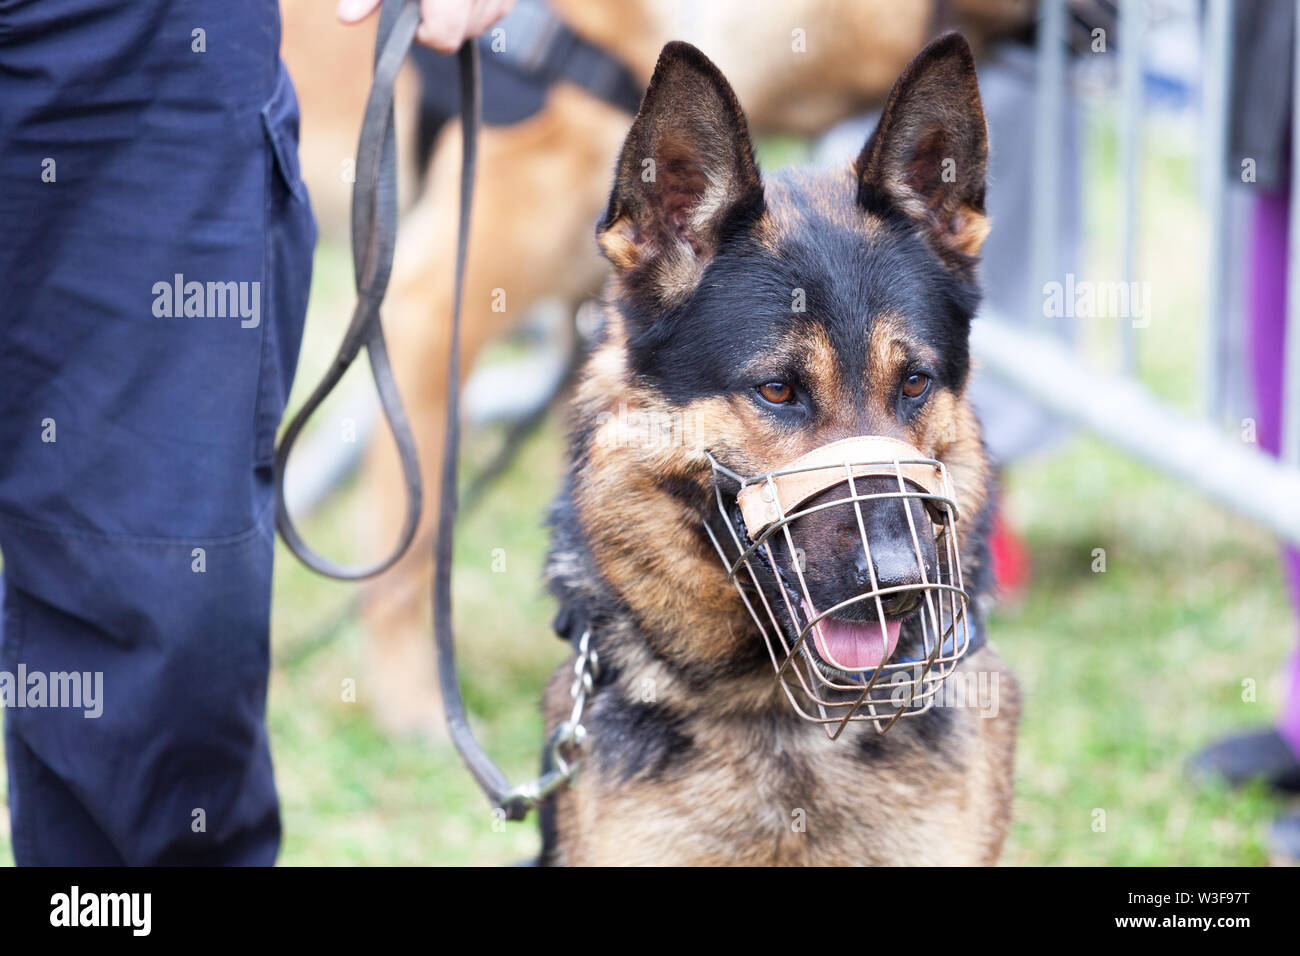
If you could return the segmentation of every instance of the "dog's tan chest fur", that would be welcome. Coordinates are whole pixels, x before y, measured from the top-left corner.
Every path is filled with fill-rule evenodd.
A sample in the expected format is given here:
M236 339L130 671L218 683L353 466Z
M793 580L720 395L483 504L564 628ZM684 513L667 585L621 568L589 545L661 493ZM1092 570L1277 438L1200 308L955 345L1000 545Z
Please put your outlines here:
M644 774L588 759L574 785L559 795L556 811L558 865L806 865L989 864L995 862L1005 837L1011 799L1014 738L1020 698L1015 680L994 651L984 648L962 666L998 673L998 714L983 718L975 708L954 709L944 724L942 741L926 740L915 718L903 719L879 741L870 726L854 725L838 740L832 742L821 728L789 714L719 719L700 712L685 718L681 726L690 754ZM568 665L557 670L546 697L550 727L567 711ZM588 728L594 737L602 731L597 722Z

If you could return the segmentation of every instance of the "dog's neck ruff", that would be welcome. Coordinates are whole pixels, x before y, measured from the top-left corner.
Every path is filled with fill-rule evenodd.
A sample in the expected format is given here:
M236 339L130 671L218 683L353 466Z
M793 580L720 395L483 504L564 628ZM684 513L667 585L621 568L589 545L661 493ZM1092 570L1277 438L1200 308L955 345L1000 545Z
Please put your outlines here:
M838 738L852 721L869 721L882 734L903 717L919 716L934 706L941 685L976 642L969 595L964 584L955 526L959 512L944 463L926 456L906 442L882 436L859 436L824 445L776 470L756 476L738 475L706 452L713 469L715 500L727 537L706 523L708 535L767 646L780 686L800 718L823 725L831 739ZM789 526L798 519L829 508L851 508L857 523L871 586L829 607L815 607L800 560L791 560L792 582L773 551L773 539L784 541L787 555L799 554ZM873 560L863 506L893 499L905 512L916 564L916 583L881 587ZM908 590L920 598L920 608L905 621L889 619L883 601ZM869 624L848 623L835 615L860 602L874 607L876 614ZM924 535L933 535L937 562L929 568L921 544ZM884 491L865 491L862 480L892 479ZM812 500L840 485L844 496L819 505ZM913 516L912 501L922 503L930 528Z

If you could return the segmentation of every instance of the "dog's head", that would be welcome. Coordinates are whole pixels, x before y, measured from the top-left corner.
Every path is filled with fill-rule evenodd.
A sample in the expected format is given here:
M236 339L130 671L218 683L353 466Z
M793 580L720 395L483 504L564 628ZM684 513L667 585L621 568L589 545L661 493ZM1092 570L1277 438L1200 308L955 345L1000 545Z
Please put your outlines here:
M713 501L718 490L732 509L738 487L718 478L709 457L739 475L762 475L829 443L855 435L895 438L948 465L963 513L981 511L988 477L978 426L964 396L969 367L968 329L979 298L973 270L985 233L986 130L970 49L953 33L928 45L898 78L876 130L849 168L761 178L740 104L725 79L704 55L684 42L665 47L618 162L608 209L597 229L600 246L615 268L605 338L578 401L586 413L586 445L576 499L602 570L679 660L718 661L753 649L752 628L718 625L743 607L717 583L717 556L703 530L728 535ZM778 606L791 585L782 568L799 561L814 608L838 606L873 580L879 589L899 586L881 599L893 641L919 601L905 586L941 559L923 500L906 496L867 501L862 508L816 508L848 494L840 484L820 492L784 535L771 537L775 559L763 587ZM845 605L828 624L845 641L883 645L876 602ZM857 494L888 491L897 479L875 476L858 479ZM693 607L713 626L691 627Z

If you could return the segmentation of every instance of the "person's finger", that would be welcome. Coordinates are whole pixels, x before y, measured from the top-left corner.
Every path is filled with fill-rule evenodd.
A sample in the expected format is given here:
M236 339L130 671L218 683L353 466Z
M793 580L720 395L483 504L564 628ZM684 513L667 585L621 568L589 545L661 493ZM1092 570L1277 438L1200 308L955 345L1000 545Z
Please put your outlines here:
M344 23L351 24L356 23L370 16L380 5L381 0L339 0L335 16Z
M489 30L493 25L507 14L513 6L514 0L476 0L467 31L469 36L478 36Z
M442 53L452 53L457 50L467 35L472 9L470 0L422 0L421 5L422 22L416 35L418 41Z

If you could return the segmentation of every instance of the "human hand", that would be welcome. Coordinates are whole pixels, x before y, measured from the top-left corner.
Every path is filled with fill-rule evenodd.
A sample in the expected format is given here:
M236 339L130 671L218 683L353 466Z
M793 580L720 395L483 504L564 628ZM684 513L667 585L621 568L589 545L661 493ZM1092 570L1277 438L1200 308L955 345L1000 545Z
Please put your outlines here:
M479 36L508 13L513 6L515 0L420 0L421 22L416 34L416 40L442 53L454 53L466 39ZM378 9L382 0L339 0L336 14L339 20L347 24L354 24L365 20Z

